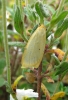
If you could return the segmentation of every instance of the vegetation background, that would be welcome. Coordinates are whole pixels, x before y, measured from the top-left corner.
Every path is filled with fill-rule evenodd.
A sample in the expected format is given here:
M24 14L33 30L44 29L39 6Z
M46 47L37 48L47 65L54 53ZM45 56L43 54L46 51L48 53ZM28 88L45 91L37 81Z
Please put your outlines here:
M68 11L68 0L0 0L0 100L9 100L9 97L10 89L7 88L8 87L10 88L10 82L12 85L14 81L18 76L22 75L25 77L23 78L22 78L18 84L18 88L21 89L27 89L31 88L38 92L39 93L39 97L38 100L68 100L68 74L67 76L68 68L68 60L67 56L68 52ZM24 51L24 49L29 40L31 36L37 28L37 27L42 24L46 27L46 38L45 51L42 62L42 66L41 69L37 68L38 69L26 68L21 68L22 64L21 66L22 55ZM59 97L58 95L58 99L50 99L52 98L47 99L47 92L48 90L50 96L52 96L57 92L61 91L65 92L66 95L62 98L59 98L60 96ZM39 88L41 82L42 83L44 84L44 89L47 88L47 91L44 92L44 91L40 86ZM6 62L6 58L8 62L9 67L7 67ZM6 10L6 19L5 19L5 15L4 17L5 11L3 10ZM41 77L42 77L42 81L41 78L40 78L38 82L38 77ZM6 8L3 7L5 7L4 3L6 2ZM3 34L7 31L7 35ZM5 27L5 22L6 20L6 30ZM37 100L33 98L32 98L31 100ZM10 47L6 49L6 46ZM7 86L6 83L6 82L9 83ZM7 37L8 41L4 39L6 39ZM40 96L40 92L41 90L41 94ZM52 49L55 48L55 50ZM59 49L59 50L57 49L58 47ZM18 9L17 7L18 5Z

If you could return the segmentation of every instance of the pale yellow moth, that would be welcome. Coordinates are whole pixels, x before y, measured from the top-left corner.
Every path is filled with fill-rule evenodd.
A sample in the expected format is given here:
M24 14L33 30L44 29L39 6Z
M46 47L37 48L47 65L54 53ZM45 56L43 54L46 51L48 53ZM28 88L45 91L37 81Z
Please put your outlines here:
M22 58L22 68L32 68L30 67L38 68L41 62L44 52L46 39L46 29L44 25L42 25L38 27L32 35L29 40L25 48Z

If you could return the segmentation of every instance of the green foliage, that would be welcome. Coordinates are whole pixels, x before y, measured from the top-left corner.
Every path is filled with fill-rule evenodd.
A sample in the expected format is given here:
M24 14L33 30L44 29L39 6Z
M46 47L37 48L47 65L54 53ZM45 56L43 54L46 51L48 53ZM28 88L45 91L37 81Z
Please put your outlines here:
M50 16L49 10L47 6L46 5L41 3L42 2L37 2L35 5L35 7L36 11L40 18L40 23L44 21L44 16L46 18Z
M28 6L24 8L24 12L25 14L28 18L28 19L34 23L36 19L36 17L34 9L33 9L29 6Z
M41 12L44 17L49 17L50 15L49 11L46 5L41 3L39 3L39 7Z
M55 75L61 75L63 78L68 71L68 62L63 62L61 63L60 64L57 69L55 73L57 74Z
M6 84L6 80L4 78L0 77L0 87L1 87Z
M15 9L14 20L14 25L17 32L22 35L23 33L23 22L21 18L21 13L19 7L15 5Z
M23 0L22 5L21 7L20 3L20 0L18 0L18 5L14 4L14 0L13 2L13 6L15 7L11 8L8 3L6 10L7 12L8 10L9 16L6 21L6 26L8 23L12 25L13 29L12 30L8 29L7 30L7 36L8 40L9 52L11 68L11 76L12 84L16 78L17 77L22 74L23 74L24 78L19 83L18 88L22 89L25 88L25 89L32 88L36 91L39 85L36 83L40 83L37 81L39 80L38 77L43 79L42 81L48 90L51 96L55 93L53 92L64 91L66 94L64 100L67 100L68 92L68 86L65 86L62 80L65 75L66 77L68 70L68 60L67 53L63 53L59 52L57 53L53 51L53 47L59 48L63 52L63 50L65 50L68 41L66 39L67 36L68 37L67 33L65 33L66 35L66 37L64 36L62 37L64 31L67 30L66 32L68 31L68 9L68 0L65 0L65 4L61 5L55 2L57 1L55 0L48 1L44 0L39 0L41 1L33 0L28 0L28 3L27 0ZM28 42L28 47L29 45L28 38L30 42L31 35L32 36L36 30L42 23L45 26L46 30L46 41L44 53L42 61L42 68L40 74L39 73L39 68L32 68L33 66L30 68L21 69L21 61L23 56L22 55L24 52L24 50L28 50L28 48L26 45ZM0 87L7 86L6 91L11 93L13 91L9 88L11 87L8 83L4 78L7 78L7 75L6 75L8 71L4 71L5 67L6 67L5 50L3 44L4 37L3 34L3 28L0 28ZM34 40L33 43L31 38L31 47L29 47L29 52L28 56L29 55L27 60L30 65L30 56L32 61L34 59L35 56L38 61L37 54L40 55L40 52L37 52L36 48L38 48L39 46L36 47L36 44L40 45L43 44L43 39L39 38L38 36L36 33L36 42L34 36L33 38ZM35 82L32 84L27 80L26 79L26 73L29 73L27 72L35 74L35 78L36 78ZM46 94L45 96L43 92L42 94L41 100L47 99L46 98L47 95ZM3 16L0 14L0 22L1 24ZM1 3L2 0L0 0L0 11L1 13L1 7L2 9ZM39 32L41 37L43 34L43 32ZM30 99L30 98L27 100L37 100L33 98ZM0 91L1 96L3 94L1 90ZM57 87L57 84L59 82L59 85ZM2 27L2 26L0 23L0 27ZM38 44L38 39L39 39L39 43ZM65 38L64 40L63 42L63 38ZM59 77L60 79L60 83L59 81ZM37 76L40 75L41 73L41 76ZM12 0L8 1L11 2L11 1ZM38 32L40 30L39 28ZM66 55L66 58L65 56L63 55ZM31 76L30 76L31 78L33 77ZM66 83L67 85L68 85L68 83ZM63 44L66 43L65 45ZM61 62L60 60L61 57ZM61 10L60 8L61 6ZM31 48L31 52L30 51ZM32 51L33 50L34 50L33 52ZM65 59L63 58L65 57ZM42 92L44 91L40 91ZM61 100L60 98L59 100ZM23 9L20 9L21 8ZM35 51L35 54L34 52Z
M37 12L41 19L43 19L43 17L42 13L40 9L39 3L38 1L35 5L35 8Z
M53 28L55 24L56 25L60 20L62 20L67 16L68 12L68 11L62 11L57 17L56 13L58 12L55 12L55 13L52 17L50 24Z
M25 47L25 44L21 42L9 42L8 44L11 46L21 47Z
M65 18L63 21L58 27L55 33L55 37L60 37L62 35L63 31L67 29L68 27L68 18Z
M32 35L37 28L38 28L38 24L36 25L35 25L31 31L31 33Z

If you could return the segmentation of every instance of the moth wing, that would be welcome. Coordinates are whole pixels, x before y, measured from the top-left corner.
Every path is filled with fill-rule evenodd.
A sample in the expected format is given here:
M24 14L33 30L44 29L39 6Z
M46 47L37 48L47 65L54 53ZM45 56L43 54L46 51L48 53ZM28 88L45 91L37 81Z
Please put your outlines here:
M25 49L22 59L22 67L29 67L30 68L31 67L38 68L39 65L42 59L45 47L46 34L45 31L44 27L40 28L40 26L33 34L29 40Z

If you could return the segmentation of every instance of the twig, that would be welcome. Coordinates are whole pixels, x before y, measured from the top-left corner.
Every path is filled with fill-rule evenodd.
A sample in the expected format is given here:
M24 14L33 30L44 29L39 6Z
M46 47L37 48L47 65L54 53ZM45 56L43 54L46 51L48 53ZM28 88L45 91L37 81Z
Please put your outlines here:
M16 5L18 5L18 0L15 0Z
M37 100L41 100L41 82L42 80L41 75L42 67L42 63L40 63L40 65L38 69L37 78L37 86L38 98Z

